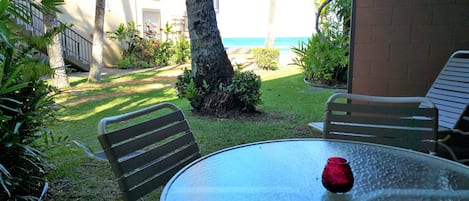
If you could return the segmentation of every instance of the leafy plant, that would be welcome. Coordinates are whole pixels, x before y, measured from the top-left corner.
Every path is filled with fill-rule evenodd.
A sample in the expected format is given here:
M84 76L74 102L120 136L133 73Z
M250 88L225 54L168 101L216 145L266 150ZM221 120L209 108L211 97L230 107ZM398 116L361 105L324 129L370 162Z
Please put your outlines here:
M190 48L190 43L185 38L181 37L177 42L176 40L176 44L174 48L174 53L172 57L172 63L175 64L183 64L190 60L191 55Z
M183 74L178 76L177 79L176 85L177 93L178 98L186 98L190 101L192 102L197 100L200 96L204 96L208 91L209 87L205 81L204 81L202 86L197 86L192 75L191 70L184 68L183 70Z
M257 105L262 104L260 88L261 86L261 78L252 71L240 72L242 71L236 70L231 83L227 86L218 85L224 93L232 93L235 98L235 101L240 101L244 106L241 111L250 112L254 112ZM194 76L193 78L191 71L192 70L184 69L183 74L178 76L176 85L177 93L178 98L185 98L189 100L192 105L197 105L209 91L211 87L204 80L201 84L197 84L194 80Z
M14 24L12 16L22 19L28 23L31 19L26 14L30 8L24 4L31 4L31 7L40 9L46 14L58 10L54 7L64 1L58 0L44 0L40 3L33 1L27 1L23 4L13 4L8 0L0 0L0 47L0 102L0 152L2 156L0 160L0 200L28 200L37 199L45 183L45 175L49 167L49 163L43 151L47 144L41 143L37 140L43 139L47 142L55 141L46 126L54 117L56 110L55 104L50 94L56 91L40 78L46 74L51 72L48 66L42 62L39 58L35 58L33 50L38 49L51 40L44 37L42 41L32 40L26 40L26 37L17 34L21 33ZM52 32L45 35L52 36Z
M140 41L139 32L135 23L135 22L131 21L126 24L121 23L116 30L108 32L107 31L108 37L109 38L121 42L123 46L123 56L127 56L133 54L135 50L138 45L136 44Z
M170 41L165 41L160 43L159 43L157 47L155 48L154 49L154 61L157 66L167 66L169 63L174 51L173 48L173 43Z
M255 62L257 65L259 67L266 70L275 70L277 67L279 60L280 51L279 49L261 48L253 48L252 51L253 57L254 55Z
M135 56L131 55L124 57L123 59L118 61L117 63L117 67L123 69L129 69L136 68L136 67L135 63L137 59L136 58Z
M344 44L347 44L344 37L338 37L333 40L329 37L318 34L314 34L307 42L300 42L298 46L291 49L298 56L292 61L297 65L302 67L306 80L313 80L325 84L331 84L341 82L346 82L346 76L345 78L348 62L348 55L347 57L348 49Z
M313 34L311 38L306 42L300 42L297 47L293 47L292 51L298 56L292 60L295 64L303 68L305 79L322 84L333 85L347 82L347 77L346 77L349 59L348 55L349 47L349 36L351 0L336 0L332 1L321 10L319 19L321 19L318 30L323 30L319 33Z
M233 92L238 99L242 102L244 106L243 110L250 111L254 111L257 104L262 104L260 88L261 88L261 80L260 76L256 74L252 71L247 71L243 72L236 70L233 77L231 84L227 87L229 91Z
M145 68L153 66L165 66L169 64L182 64L187 62L190 58L190 43L184 38L180 38L174 45L172 40L167 39L166 41L162 42L155 38L145 37L146 38L139 37L140 33L133 21L126 24L120 24L116 30L107 33L109 38L122 42L123 54L122 52L123 59L118 62L118 68ZM171 26L167 24L165 30L168 35L171 31Z

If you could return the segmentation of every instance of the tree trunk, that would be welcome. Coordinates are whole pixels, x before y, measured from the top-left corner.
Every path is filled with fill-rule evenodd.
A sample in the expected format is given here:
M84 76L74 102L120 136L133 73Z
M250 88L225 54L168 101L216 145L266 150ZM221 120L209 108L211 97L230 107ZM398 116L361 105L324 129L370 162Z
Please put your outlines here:
M88 78L88 82L99 82L101 79L101 70L103 66L103 58L102 51L103 53L104 31L104 27L105 5L105 0L96 0L95 21L93 39L92 56L92 60L89 74Z
M332 0L325 0L320 6L318 9L318 11L316 15L316 19L315 26L316 32L319 34L321 34L320 25L320 19L322 11L329 3L331 3Z
M234 74L232 66L225 51L217 25L216 16L214 9L213 0L186 0L186 5L188 17L188 25L191 45L192 65L192 74L197 85L202 86L204 82L208 84L209 88L209 92L198 101L192 104L195 110L200 112L222 116L228 111L237 107L232 94L220 88L221 84L224 88L229 85Z
M52 79L52 86L59 88L59 89L68 87L70 86L68 78L66 71L63 55L63 50L59 34L55 34L52 39L52 43L47 46L47 52L50 66L53 70ZM44 26L46 31L54 28L58 26L55 15L53 12L53 16L44 15Z
M267 33L265 41L265 48L274 48L274 44L275 38L273 31L274 33L274 23L276 7L276 0L270 0L269 12L268 21Z

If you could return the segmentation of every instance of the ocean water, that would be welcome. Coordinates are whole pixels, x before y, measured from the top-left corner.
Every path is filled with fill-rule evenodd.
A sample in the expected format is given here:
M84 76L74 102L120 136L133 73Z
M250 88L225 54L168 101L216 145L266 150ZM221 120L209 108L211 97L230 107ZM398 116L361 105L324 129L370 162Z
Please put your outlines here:
M287 64L292 63L292 59L295 55L291 50L292 47L297 47L300 42L306 42L310 37L279 37L275 39L274 44L274 48L280 49L280 57L279 59L281 64ZM223 38L223 43L225 48L229 49L230 48L247 48L264 47L265 38Z
M223 43L225 48L246 48L263 47L265 42L265 38L223 38ZM309 37L278 37L280 38L275 38L274 45L275 48L278 48L282 51L280 52L289 51L291 47L298 46L299 42L305 42L307 41Z

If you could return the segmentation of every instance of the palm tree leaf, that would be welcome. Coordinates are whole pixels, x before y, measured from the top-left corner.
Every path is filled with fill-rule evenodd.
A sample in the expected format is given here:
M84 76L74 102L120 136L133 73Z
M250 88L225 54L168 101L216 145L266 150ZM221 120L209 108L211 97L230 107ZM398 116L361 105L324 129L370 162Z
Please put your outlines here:
M0 184L3 188L5 193L6 192L10 198L11 194L7 185L11 185L10 184L8 181L12 176L8 170L1 164L0 165L0 173L1 171L0 178ZM5 179L3 176L4 174L6 177Z

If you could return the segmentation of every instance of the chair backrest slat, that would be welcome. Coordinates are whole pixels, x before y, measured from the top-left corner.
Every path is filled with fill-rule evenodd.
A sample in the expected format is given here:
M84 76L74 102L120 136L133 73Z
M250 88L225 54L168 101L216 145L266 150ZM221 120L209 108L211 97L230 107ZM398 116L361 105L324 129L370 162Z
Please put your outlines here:
M140 149L142 149L155 143L177 134L189 130L188 122L183 121L177 122L173 125L166 127L162 129L152 131L149 133L142 133L146 135L139 137L135 137L123 143L117 145L113 148L116 153L116 156L119 158L127 155ZM141 132L138 129L137 131Z
M98 138L114 173L117 178L122 195L125 200L136 200L144 196L158 187L164 184L178 171L185 165L201 157L199 149L189 125L182 111L176 106L170 103L161 103L136 111L117 116L104 118L98 123ZM106 127L110 124L122 122L129 120L133 125L107 132ZM143 115L148 115L151 120L141 120ZM164 110L170 108L170 112Z
M189 146L182 148L177 152L171 154L163 158L158 161L153 160L146 163L147 165L135 170L136 171L122 177L118 179L123 181L120 182L125 182L127 186L134 187L140 185L145 180L149 178L155 177L159 177L160 170L170 170L174 166L181 162L183 162L187 159L191 158L191 156L194 156L197 148L196 144L190 144Z
M435 120L431 119L425 119L403 118L395 118L376 116L361 116L357 115L352 118L351 118L347 115L338 115L332 114L330 115L329 116L329 120L333 122L338 121L336 122L340 122L352 124L356 124L383 125L399 127L399 126L406 125L406 127L417 127L415 128L424 127L429 127L433 126Z
M462 127L461 122L464 112L468 110L469 104L469 51L465 50L460 50L452 54L429 90L426 95L436 106L440 112L440 120L439 125L450 129L461 129ZM467 131L469 131L466 127Z
M145 152L139 155L124 161L120 162L123 172L127 173L139 167L139 164L147 163L156 159L158 160L172 152L174 152L175 148L180 148L193 143L195 140L191 132L186 134L159 146Z
M413 97L409 98L397 97L386 97L370 96L342 93L336 93L331 96L327 102L326 107L324 127L324 138L355 140L389 145L412 149L424 152L436 152L436 141L438 126L438 111L432 102L423 97ZM424 102L432 107L427 108L418 107Z
M116 144L129 139L132 134L134 137L142 133L145 133L154 129L163 127L171 123L180 121L184 120L184 116L182 112L183 111L177 111L167 114L164 115L159 118L153 119L133 125L117 130L108 133L109 139L111 144ZM139 132L134 132L135 130L139 130Z
M132 197L130 198L138 197L142 195L146 195L152 191L154 186L160 186L165 184L174 175L182 168L187 165L194 160L200 157L201 156L195 156L191 158L190 158L182 163L177 164L170 169L167 170L160 174L156 177L146 181L145 183L128 191L124 197Z
M361 113L375 114L388 115L415 116L419 116L428 115L429 110L421 109L416 107L412 107L404 106L396 107L392 110L390 110L390 105L382 105L360 104L349 104L335 103L331 103L329 104L328 104L326 109L330 109L332 111L354 112Z

